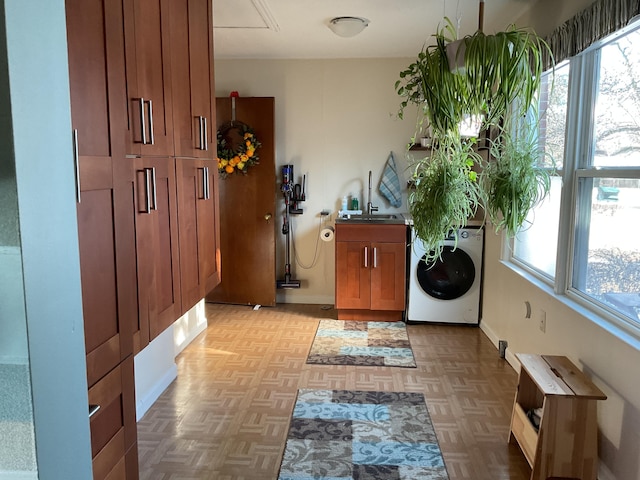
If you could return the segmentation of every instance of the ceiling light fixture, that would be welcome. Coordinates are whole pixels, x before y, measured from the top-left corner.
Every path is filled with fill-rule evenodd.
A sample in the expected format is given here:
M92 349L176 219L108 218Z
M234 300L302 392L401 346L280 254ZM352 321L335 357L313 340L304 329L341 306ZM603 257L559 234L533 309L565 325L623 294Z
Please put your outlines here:
M328 26L337 35L343 37L352 37L363 31L369 24L369 20L365 18L345 16L343 17L336 17L331 19Z

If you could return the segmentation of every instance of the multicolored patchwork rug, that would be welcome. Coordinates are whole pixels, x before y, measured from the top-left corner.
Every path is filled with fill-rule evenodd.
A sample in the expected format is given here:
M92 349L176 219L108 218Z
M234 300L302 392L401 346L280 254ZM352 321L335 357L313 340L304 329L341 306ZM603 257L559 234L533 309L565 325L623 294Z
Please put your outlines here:
M401 322L373 322L334 320L321 320L307 360L307 364L378 366L417 367L409 341L405 324Z
M298 392L278 480L349 480L406 480L424 479L433 480L448 480L448 476L423 395L419 393L316 390L303 389Z

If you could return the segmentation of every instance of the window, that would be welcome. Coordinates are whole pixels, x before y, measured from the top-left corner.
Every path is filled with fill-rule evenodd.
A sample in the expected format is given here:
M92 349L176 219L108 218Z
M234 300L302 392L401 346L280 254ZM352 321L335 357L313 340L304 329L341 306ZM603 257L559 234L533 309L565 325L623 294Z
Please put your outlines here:
M513 258L524 266L533 270L550 279L554 279L557 259L558 230L560 218L560 205L562 186L562 175L564 162L565 136L570 66L569 61L555 67L555 71L546 72L542 78L538 104L539 120L538 142L543 164L548 167L552 176L550 193L541 204L536 207L529 213L524 226L515 239Z
M560 176L554 178L550 196L531 212L525 225L514 241L510 261L554 285L556 293L569 296L640 339L640 28L636 25L594 46L555 68L555 76L548 72L542 82L540 101L539 141L542 151L555 160Z

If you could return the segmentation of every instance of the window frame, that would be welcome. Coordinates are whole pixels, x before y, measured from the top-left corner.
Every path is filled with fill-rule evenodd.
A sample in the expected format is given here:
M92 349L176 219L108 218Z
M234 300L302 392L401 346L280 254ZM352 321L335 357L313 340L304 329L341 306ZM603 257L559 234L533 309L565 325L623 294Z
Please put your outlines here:
M567 59L570 65L568 89L564 160L561 173L562 179L555 278L515 256L515 239L508 239L503 232L502 262L507 266L566 305L636 348L640 348L640 320L635 321L607 305L573 287L572 280L574 275L576 251L585 247L585 237L579 235L578 229L585 221L577 216L579 203L586 204L585 196L591 192L580 192L579 186L581 179L611 178L629 178L640 179L640 167L611 167L590 165L593 159L595 144L593 140L593 122L599 82L601 51L605 46L634 31L640 31L640 20L636 20L626 27L598 42L574 57Z

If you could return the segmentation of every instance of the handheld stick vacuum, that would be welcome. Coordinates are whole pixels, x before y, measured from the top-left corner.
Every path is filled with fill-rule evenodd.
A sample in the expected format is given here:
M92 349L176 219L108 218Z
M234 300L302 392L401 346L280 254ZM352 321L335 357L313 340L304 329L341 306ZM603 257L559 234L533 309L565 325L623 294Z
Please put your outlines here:
M276 288L281 289L289 289L300 288L300 280L292 280L290 257L290 251L291 231L289 221L291 199L295 196L295 187L293 183L293 165L284 165L282 168L282 182L281 189L284 196L285 208L283 218L282 233L286 236L285 247L285 269L284 280L276 280Z

